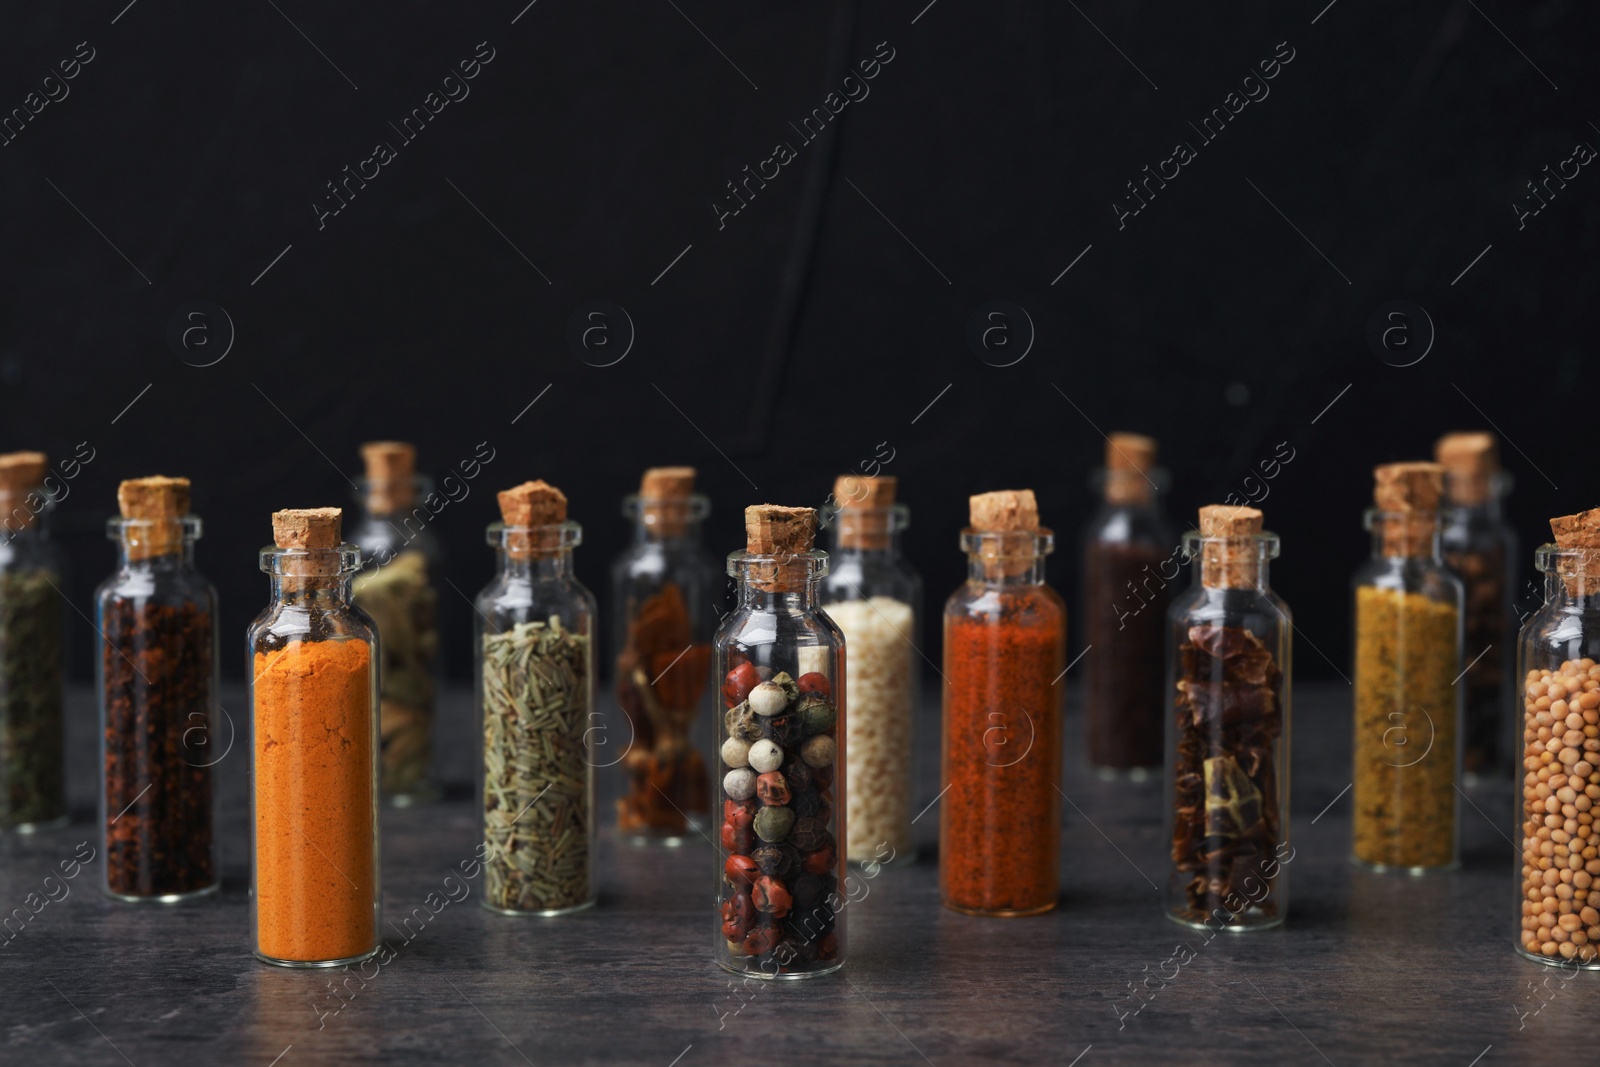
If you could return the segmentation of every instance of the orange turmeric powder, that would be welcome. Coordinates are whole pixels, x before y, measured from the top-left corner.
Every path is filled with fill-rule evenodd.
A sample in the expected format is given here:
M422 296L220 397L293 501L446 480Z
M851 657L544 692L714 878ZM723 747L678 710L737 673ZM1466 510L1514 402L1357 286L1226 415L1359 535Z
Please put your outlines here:
M375 807L373 769L371 646L363 640L292 640L282 648L254 655L255 837L256 951L281 961L313 962L343 960L370 952L377 944L375 897Z

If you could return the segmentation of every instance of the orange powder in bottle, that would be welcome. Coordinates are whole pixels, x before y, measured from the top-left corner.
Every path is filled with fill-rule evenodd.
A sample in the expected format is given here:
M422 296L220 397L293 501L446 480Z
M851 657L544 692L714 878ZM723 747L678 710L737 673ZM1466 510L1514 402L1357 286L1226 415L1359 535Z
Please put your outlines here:
M301 962L333 961L363 955L377 945L375 897L376 830L373 763L371 647L362 640L293 640L281 649L254 655L255 833L255 875L257 951L271 958Z

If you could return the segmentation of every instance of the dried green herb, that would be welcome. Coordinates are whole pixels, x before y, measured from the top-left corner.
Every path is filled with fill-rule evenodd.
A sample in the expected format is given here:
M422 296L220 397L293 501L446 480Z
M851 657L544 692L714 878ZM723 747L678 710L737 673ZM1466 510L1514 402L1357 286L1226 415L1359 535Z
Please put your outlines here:
M61 633L60 596L54 586L55 576L43 569L0 573L0 828L51 822L65 815L60 644Z
M375 620L379 634L381 710L381 789L385 795L406 795L419 791L426 783L430 758L435 696L434 665L438 644L435 616L436 593L429 580L426 558L415 550L403 552L375 571L358 575L352 588L356 604Z
M591 817L586 743L590 644L588 637L563 628L557 616L547 622L518 623L511 631L483 637L484 834L491 851L486 867L486 901L491 908L520 911L541 911L576 907L589 902Z

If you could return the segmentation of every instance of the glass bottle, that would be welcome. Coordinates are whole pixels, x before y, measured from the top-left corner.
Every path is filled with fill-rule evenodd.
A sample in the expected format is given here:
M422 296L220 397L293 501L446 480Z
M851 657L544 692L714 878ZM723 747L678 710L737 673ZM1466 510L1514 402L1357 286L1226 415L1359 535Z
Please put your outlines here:
M971 498L971 524L959 540L968 557L968 579L947 600L944 611L942 781L948 783L940 810L940 892L945 906L971 915L1029 916L1055 908L1059 892L1062 750L1060 677L1065 671L1066 608L1060 596L1044 582L1044 557L1054 549L1053 533L1040 527L1032 491L988 493Z
M1591 816L1600 799L1600 535L1599 509L1551 521L1558 542L1536 550L1536 566L1545 577L1545 604L1525 621L1518 642L1519 702L1522 708L1522 783L1517 822L1522 857L1517 885L1517 948L1524 956L1542 963L1594 970L1600 967L1600 859L1595 858L1596 828Z
M1112 433L1107 441L1106 465L1091 482L1103 501L1083 533L1085 652L1084 710L1088 763L1103 777L1142 780L1162 764L1164 698L1161 679L1149 666L1164 654L1166 612L1172 598L1171 584L1181 568L1173 533L1159 503L1168 483L1166 472L1155 466L1156 441L1138 434Z
M581 541L581 526L566 519L566 497L540 480L499 493L503 521L489 526L486 540L497 550L497 575L475 598L476 700L481 745L477 776L483 838L487 850L484 907L508 915L557 915L588 907L596 902L593 735L595 599L573 575L572 551Z
M916 649L922 610L922 580L901 553L900 538L909 523L909 508L895 502L895 477L850 475L836 478L833 493L833 545L821 593L823 607L845 635L850 655L846 701L851 710L846 741L847 775L853 785L848 797L845 852L848 860L858 864L905 864L913 861L914 716L918 705L921 653Z
M721 775L715 798L723 817L717 875L718 930L714 959L727 970L757 978L804 978L839 970L846 957L847 862L840 845L847 791L844 757L847 693L843 634L819 606L819 587L828 570L827 554L814 550L815 510L762 505L746 509L747 548L728 557L727 573L736 579L736 603L717 630L714 641L717 672L726 709L720 739Z
M1440 555L1439 512L1443 468L1431 463L1400 463L1376 467L1375 506L1366 513L1366 525L1373 535L1372 558L1353 575L1354 619L1353 859L1374 870L1419 874L1456 867L1458 860L1458 788L1460 752L1461 689L1453 684L1461 673L1461 583L1447 568Z
M1512 770L1512 732L1504 709L1512 706L1513 643L1510 639L1512 590L1516 588L1517 546L1515 534L1503 517L1503 501L1511 488L1511 475L1499 469L1496 439L1489 433L1448 434L1436 444L1436 458L1446 468L1441 540L1444 560L1464 585L1463 653L1469 664L1459 684L1465 688L1463 720L1463 774L1468 784L1482 778L1503 778Z
M1166 736L1168 835L1171 849L1166 908L1169 919L1197 927L1242 930L1272 927L1285 921L1288 902L1286 866L1295 856L1289 841L1291 624L1289 608L1269 586L1269 563L1279 555L1278 535L1262 530L1262 513L1255 508L1215 505L1200 508L1199 528L1184 535L1183 554L1192 562L1193 584L1173 602L1168 614Z
M252 940L257 959L287 967L335 967L366 960L380 949L379 729L376 626L352 601L352 581L361 564L359 548L341 541L341 509L326 508L274 512L274 544L260 551L260 566L271 578L271 602L248 629L251 716Z
M355 603L374 620L380 634L381 793L384 801L397 807L435 801L440 793L429 777L438 672L437 586L444 557L425 502L438 499L431 480L415 472L415 447L405 442L379 441L361 445L367 475L357 483L358 519L351 539L361 550L364 564L353 585Z
M617 803L619 840L632 844L679 845L710 838L710 787L702 749L710 720L711 638L715 622L712 599L720 587L716 564L701 542L701 524L710 511L708 498L693 492L695 468L672 467L647 470L639 494L625 498L622 513L634 523L634 539L612 567L616 699L631 728L623 754L596 754L598 764L621 763L623 788Z
M62 700L62 640L66 630L60 604L64 598L61 554L49 537L48 520L55 498L43 489L49 469L44 453L20 452L0 455L0 831L28 833L65 826L68 822L65 790L64 723Z
M125 901L169 903L216 891L220 884L220 841L216 835L217 795L212 767L233 748L235 730L220 723L215 590L194 566L194 544L201 534L201 519L189 513L189 480L157 477L123 481L118 493L122 516L108 520L107 534L118 546L118 569L96 590L96 625L102 639L96 661L100 711L100 776L99 815L105 846L101 883L104 893Z

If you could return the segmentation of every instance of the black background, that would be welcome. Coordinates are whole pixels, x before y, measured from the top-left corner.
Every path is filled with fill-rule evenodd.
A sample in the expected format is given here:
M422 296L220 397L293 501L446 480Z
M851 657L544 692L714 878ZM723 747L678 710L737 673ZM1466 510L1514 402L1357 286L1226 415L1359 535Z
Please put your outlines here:
M1114 428L1157 435L1174 478L1173 516L1225 497L1285 440L1296 452L1261 505L1285 544L1273 581L1298 614L1301 676L1328 676L1347 659L1348 575L1368 549L1360 523L1373 463L1426 456L1442 431L1498 426L1517 485L1510 507L1526 550L1548 538L1544 519L1594 505L1592 386L1586 379L1600 180L1588 166L1519 230L1526 181L1600 138L1590 97L1597 21L1578 3L1352 1L1230 4L727 3L720 0L340 5L99 0L72 6L6 3L0 24L0 113L9 113L85 40L95 57L1 154L0 449L96 450L55 515L81 610L114 558L101 530L122 477L187 474L207 527L199 564L221 591L227 670L242 674L242 631L268 594L255 562L273 509L349 503L359 441L394 436L417 442L423 470L441 475L489 441L496 458L434 524L451 552L450 578L469 595L488 579L494 490L537 476L563 487L587 533L577 569L604 598L607 566L629 533L617 506L649 464L695 463L716 509L706 535L717 554L739 547L746 503L821 503L834 476L884 452L915 517L906 545L936 605L964 574L956 539L970 492L1031 485L1064 541L1051 580L1073 598L1077 531L1092 508L1086 478ZM1365 340L1373 311L1397 298L1425 307L1438 336L1421 363L1392 367ZM621 363L591 367L566 342L574 309L597 298L626 308L637 338ZM991 299L1025 307L1037 339L1015 366L990 367L966 343L969 317ZM495 57L411 144L392 131L481 41ZM882 43L895 56L813 144L791 130ZM223 306L237 333L226 359L203 369L227 339L214 321L207 351L170 348L167 324L193 299ZM1294 57L1212 144L1191 130L1262 61L1292 48ZM1199 155L1121 230L1111 203L1184 139ZM383 140L399 155L321 230L311 205ZM721 228L712 204L781 140L799 156ZM469 606L445 588L451 669L465 673ZM79 672L88 671L90 628L78 619Z

